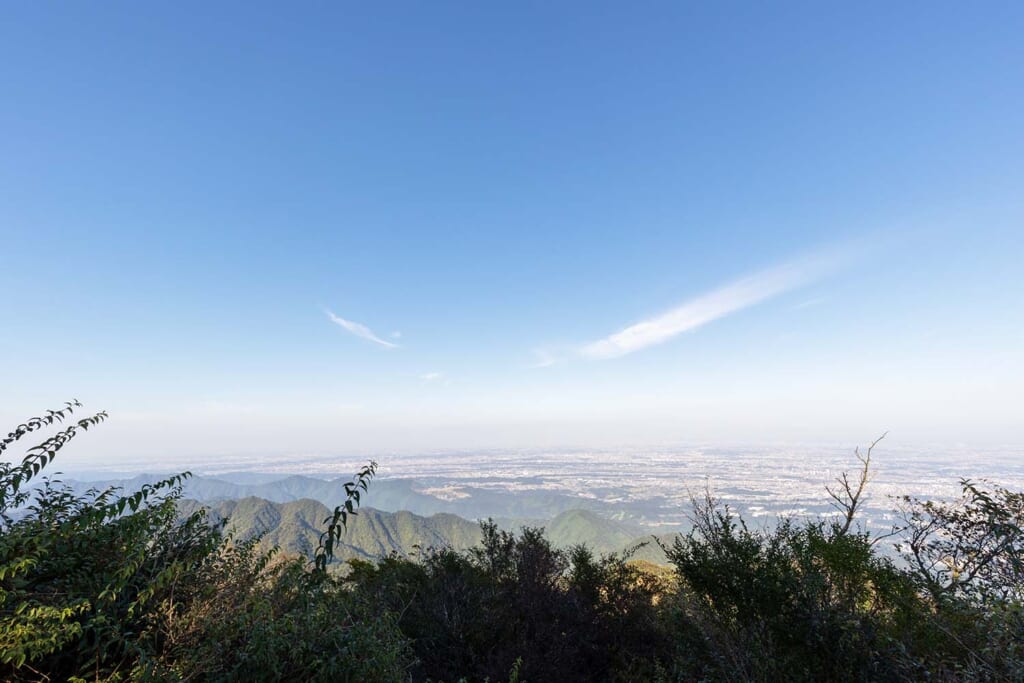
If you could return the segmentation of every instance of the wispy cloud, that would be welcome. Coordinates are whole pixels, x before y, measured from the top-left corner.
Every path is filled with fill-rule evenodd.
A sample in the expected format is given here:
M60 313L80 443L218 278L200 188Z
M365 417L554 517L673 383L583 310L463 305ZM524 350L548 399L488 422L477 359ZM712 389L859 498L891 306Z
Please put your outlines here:
M439 372L429 372L420 375L420 379L425 382L430 382L437 381L443 378L445 376Z
M534 349L535 361L525 366L529 369L545 368L557 364L560 360L559 356L545 349Z
M362 324L342 318L327 309L326 314L330 320L355 336L368 340L385 347L390 348L397 348L398 344L382 339L366 326Z
M804 285L822 276L836 265L837 259L830 255L820 255L812 258L756 273L692 299L663 314L627 327L607 337L587 344L578 350L581 356L592 359L606 359L620 357L666 341L676 336Z
M822 303L827 300L827 297L822 296L818 297L815 297L801 302L792 306L793 310L797 310L817 305Z

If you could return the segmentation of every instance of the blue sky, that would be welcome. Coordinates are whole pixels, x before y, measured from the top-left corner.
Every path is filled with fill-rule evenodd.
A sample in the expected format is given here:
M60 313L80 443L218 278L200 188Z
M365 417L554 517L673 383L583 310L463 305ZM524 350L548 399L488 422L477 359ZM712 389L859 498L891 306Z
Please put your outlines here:
M0 413L10 423L73 395L116 417L82 452L97 459L173 453L334 452L422 448L681 441L866 440L886 429L909 442L1024 443L1019 404L1024 385L1024 8L1018 3L718 4L393 3L389 4L16 3L0 9L0 298Z

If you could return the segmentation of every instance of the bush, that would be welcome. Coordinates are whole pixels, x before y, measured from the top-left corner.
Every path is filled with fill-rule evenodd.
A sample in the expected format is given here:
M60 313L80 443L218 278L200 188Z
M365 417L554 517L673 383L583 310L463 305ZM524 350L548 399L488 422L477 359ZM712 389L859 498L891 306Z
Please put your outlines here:
M930 598L933 608L927 623L942 641L943 665L966 677L979 680L1024 680L1024 493L1015 493L1001 487L961 480L962 498L952 502L922 501L905 497L901 507L905 533L897 547L903 555L911 575L923 594Z
M353 515L375 469L373 462L345 486L347 498L329 520L312 565L298 558L271 564L271 555L256 552L255 541L236 544L207 522L203 509L181 519L177 508L186 472L127 495L114 488L79 495L55 479L34 480L70 440L108 417L102 413L72 423L30 450L19 464L0 463L0 676L7 681L248 680L401 680L410 663L408 648L394 624L394 618L348 592L325 571L349 515ZM64 423L80 405L77 401L21 424L0 441L0 456L13 444L36 431Z
M784 519L775 529L754 531L709 496L695 505L694 530L665 550L681 581L676 621L682 635L680 657L685 665L720 680L902 680L915 665L898 644L901 631L914 621L914 615L923 608L910 581L888 561L875 555L868 534L845 530L839 524L814 521L799 523Z
M124 496L115 488L78 495L58 481L44 479L41 486L30 488L31 483L69 441L106 418L105 412L76 421L30 450L20 464L0 464L0 661L5 680L72 679L77 676L98 680L119 678L144 653L137 635L144 627L148 607L168 592L176 579L199 563L215 547L216 536L200 513L179 521L175 504L185 473ZM80 404L72 401L63 408L17 426L3 441L1 451L32 432L64 422Z
M155 616L153 627L163 642L159 659L147 667L144 678L155 680L253 681L395 681L403 679L411 661L409 647L396 626L394 617L346 590L336 577L310 573L307 562L300 558L272 558L256 551L256 538L241 544L226 543L181 587L185 602L165 601Z
M660 642L655 631L658 623L653 601L657 581L615 556L596 559L582 546L566 552L552 548L541 529L527 528L517 535L498 530L492 522L484 522L482 545L462 554L448 549L426 552L419 562L391 556L377 564L353 560L349 580L357 592L401 614L398 625L412 642L419 662L413 674L417 680L503 680L514 667L523 680L551 681L637 680L639 662L651 662Z

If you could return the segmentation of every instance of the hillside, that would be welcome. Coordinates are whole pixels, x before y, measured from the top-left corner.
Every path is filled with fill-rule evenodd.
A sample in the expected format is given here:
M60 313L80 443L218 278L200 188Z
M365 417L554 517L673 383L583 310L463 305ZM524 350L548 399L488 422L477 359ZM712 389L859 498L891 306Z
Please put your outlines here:
M388 512L365 507L352 519L343 538L344 545L337 558L342 561L352 558L377 558L394 553L404 556L414 555L417 548L444 547L463 549L476 545L480 539L480 528L477 522L447 513L424 516L405 511ZM212 521L229 520L227 528L243 540L263 533L263 547L278 546L287 553L309 557L316 548L324 519L330 515L330 508L317 501L305 499L280 503L251 496L239 499L204 503L191 499L182 500L179 504L183 516L205 506ZM499 526L516 531L526 526L543 526L553 546L564 548L583 543L598 553L621 552L651 538L638 526L608 519L590 511L577 509L564 512L546 522L506 520ZM655 544L649 543L635 552L635 558L661 563L665 562L664 555Z
M417 548L446 547L464 549L475 545L480 539L479 524L448 514L439 514L426 517L404 511L393 513L363 507L356 516L351 518L340 549L335 552L339 561L355 558L374 559L393 554L407 557L416 553ZM332 513L323 503L307 499L278 503L254 497L238 499L205 505L214 521L228 519L227 528L243 540L263 533L263 547L279 546L286 553L310 557L317 546L324 520ZM180 504L181 513L185 516L204 504L194 500L183 500Z
M589 510L574 509L559 514L543 525L548 539L557 547L566 547L578 544L585 544L592 549L601 552L611 552L620 550L636 537L644 534L641 527L609 519Z

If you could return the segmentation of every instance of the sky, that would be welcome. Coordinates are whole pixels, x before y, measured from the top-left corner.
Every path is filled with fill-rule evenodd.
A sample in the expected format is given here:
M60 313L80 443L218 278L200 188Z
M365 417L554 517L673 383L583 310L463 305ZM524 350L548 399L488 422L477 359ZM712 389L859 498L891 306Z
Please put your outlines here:
M668 443L867 442L885 430L900 443L1024 445L1024 40L1022 3L290 3L19 3L0 7L0 416L7 427L73 397L112 419L77 445L76 456L97 462L215 456Z

